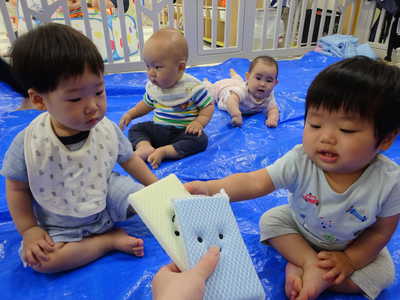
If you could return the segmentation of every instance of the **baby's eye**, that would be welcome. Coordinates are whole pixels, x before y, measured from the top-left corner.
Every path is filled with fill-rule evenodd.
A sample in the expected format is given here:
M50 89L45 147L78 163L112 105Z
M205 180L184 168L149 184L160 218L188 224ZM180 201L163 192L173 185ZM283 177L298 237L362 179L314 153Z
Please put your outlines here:
M351 133L355 133L357 131L355 130L345 129L341 128L340 130L344 133L351 134Z
M155 66L155 69L158 70L162 68L162 66Z
M80 98L72 98L74 99L70 99L67 101L72 102L78 102L82 99Z
M261 80L261 77L256 76L256 80Z
M317 129L321 128L321 126L316 124L310 124L312 123L309 124L311 128Z
M104 91L104 89L102 90L97 92L96 95L96 96L100 96L103 95Z

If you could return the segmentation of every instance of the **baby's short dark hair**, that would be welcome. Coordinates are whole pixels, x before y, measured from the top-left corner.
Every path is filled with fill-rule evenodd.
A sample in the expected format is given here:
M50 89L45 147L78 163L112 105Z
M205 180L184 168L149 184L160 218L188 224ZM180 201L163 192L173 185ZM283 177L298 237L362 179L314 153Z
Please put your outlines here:
M313 81L307 91L305 114L307 117L307 112L310 107L317 108L321 107L330 111L338 111L342 109L346 112L358 114L361 118L374 122L375 134L378 144L389 135L395 133L399 130L400 120L400 70L398 67L389 65L381 60L377 60L362 56L357 56L345 59L331 65L319 73Z
M272 65L275 66L276 70L276 79L278 76L278 66L277 62L273 57L269 56L258 56L251 61L248 71L248 73L252 73L251 72L257 63L261 62L268 65Z
M92 72L97 75L104 73L104 62L99 52L93 42L80 32L67 25L52 23L41 25L18 38L14 43L11 50L11 65L13 74L22 86L27 90L33 88L41 93L54 91L62 80L81 75L84 73L86 66Z

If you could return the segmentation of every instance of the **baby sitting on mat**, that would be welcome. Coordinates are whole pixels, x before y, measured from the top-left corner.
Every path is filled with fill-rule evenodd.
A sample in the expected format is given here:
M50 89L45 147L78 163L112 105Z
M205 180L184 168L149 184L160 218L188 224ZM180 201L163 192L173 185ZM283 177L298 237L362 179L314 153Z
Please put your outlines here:
M253 114L258 112L265 111L266 117L265 124L269 127L277 127L279 119L279 111L275 99L273 89L278 82L277 78L278 72L278 66L276 61L272 57L266 56L258 56L251 63L248 72L246 72L246 82L232 69L230 70L231 78L220 80L213 84L205 79L205 85L220 109L228 112L232 117L231 122L233 126L242 126L243 121L242 114Z
M153 168L158 168L163 159L179 159L205 150L209 140L203 130L210 120L214 110L213 102L202 82L190 75L185 73L185 69L188 56L188 50L187 41L181 33L174 29L168 28L157 31L146 41L143 51L143 57L147 69L148 81L146 85L146 92L143 99L131 109L123 115L120 121L120 129L125 128L132 120L142 116L154 110L153 120L136 124L130 128L128 136L137 154L144 160L149 162Z

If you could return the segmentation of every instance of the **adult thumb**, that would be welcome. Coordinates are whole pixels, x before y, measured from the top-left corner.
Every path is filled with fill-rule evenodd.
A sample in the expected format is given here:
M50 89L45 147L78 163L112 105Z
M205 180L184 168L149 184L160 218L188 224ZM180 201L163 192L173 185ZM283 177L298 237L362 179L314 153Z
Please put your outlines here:
M198 273L205 280L213 273L218 263L220 256L220 248L216 246L212 246L208 250L203 256L192 270L194 272Z

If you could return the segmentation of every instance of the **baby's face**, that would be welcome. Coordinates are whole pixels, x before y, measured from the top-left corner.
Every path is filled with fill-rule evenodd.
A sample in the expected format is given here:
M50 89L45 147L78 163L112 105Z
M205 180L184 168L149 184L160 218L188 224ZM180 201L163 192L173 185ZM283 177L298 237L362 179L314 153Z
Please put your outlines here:
M53 128L56 134L60 136L68 136L76 134L82 131L87 131L94 127L97 123L103 119L106 108L106 98L103 77L103 75L99 76L92 73L87 67L84 73L78 77L70 78L61 81L58 86L54 91L43 94L42 96L44 107L50 114Z
M269 96L275 86L278 82L276 78L277 74L277 71L275 66L271 64L267 64L262 62L258 62L253 68L251 72L246 74L248 89L249 93L255 98L260 100L265 98Z
M345 177L355 179L362 174L365 168L372 160L381 149L375 145L377 141L374 132L374 126L371 121L362 119L356 114L342 111L329 111L323 108L317 108L310 107L307 113L303 137L303 142L304 150L311 159L329 175L334 176L341 174L352 175Z
M158 47L153 43L145 44L143 55L144 61L146 65L148 79L154 84L159 87L165 89L173 87L182 76L184 69L184 64L178 62L176 58L172 57L170 53L165 53L162 48Z

